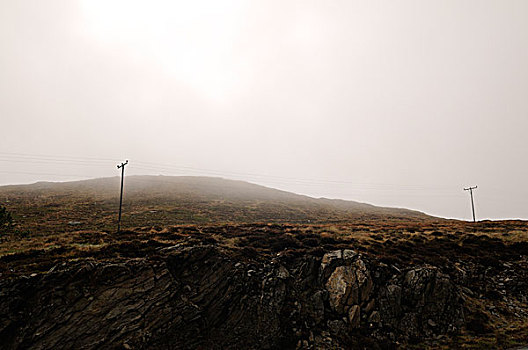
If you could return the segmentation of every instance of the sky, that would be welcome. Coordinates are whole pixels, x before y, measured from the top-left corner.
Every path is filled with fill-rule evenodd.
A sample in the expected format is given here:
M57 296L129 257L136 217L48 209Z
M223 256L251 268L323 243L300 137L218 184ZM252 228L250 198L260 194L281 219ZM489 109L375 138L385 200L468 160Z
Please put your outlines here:
M119 175L116 165L128 158L126 174L201 175L238 179L311 196L354 200L384 206L411 208L444 218L471 219L470 195L462 188L477 185L474 195L477 219L528 218L528 53L528 0L388 0L384 1L208 0L181 1L91 0L0 0L0 185L52 181L64 181Z

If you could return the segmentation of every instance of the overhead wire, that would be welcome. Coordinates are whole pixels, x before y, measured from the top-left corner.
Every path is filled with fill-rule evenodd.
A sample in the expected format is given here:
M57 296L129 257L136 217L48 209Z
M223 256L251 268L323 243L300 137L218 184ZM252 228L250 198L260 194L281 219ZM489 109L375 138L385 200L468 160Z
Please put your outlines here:
M68 177L81 177L86 178L89 176L77 174L62 174L52 173L34 172L14 171L10 171L0 170L0 173L13 174L35 175L55 176Z
M24 153L2 152L0 150L0 155L5 156L29 157L32 158L49 158L58 159L73 160L77 160L81 159L83 160L112 161L118 162L122 159L112 158L91 157L81 156L77 156L55 155L33 154Z
M442 188L438 186L434 187L375 183L361 183L349 181L326 179L315 179L297 178L265 174L223 171L164 163L157 163L149 161L138 160L133 163L136 169L173 175L203 175L229 177L237 177L244 180L250 179L253 181L286 185L292 184L306 186L346 186L350 191L354 186L356 191L376 191L421 192L425 191L444 192L436 195L451 195L452 190L447 187ZM0 152L0 162L9 163L22 163L29 162L43 164L72 165L87 166L106 165L110 162L118 162L122 160L116 158L84 157L57 155L31 154L25 153ZM28 172L16 172L32 175L67 176L88 177L85 175L61 174ZM10 173L6 171L1 171L4 173Z

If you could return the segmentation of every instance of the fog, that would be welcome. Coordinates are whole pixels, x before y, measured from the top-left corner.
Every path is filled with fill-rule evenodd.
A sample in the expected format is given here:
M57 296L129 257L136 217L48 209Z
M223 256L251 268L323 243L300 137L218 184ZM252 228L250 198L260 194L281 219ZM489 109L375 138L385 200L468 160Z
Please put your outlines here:
M62 181L119 175L116 165L128 158L126 174L207 175L239 179L311 196L348 199L379 205L409 208L444 217L471 219L469 196L462 188L478 184L474 193L477 219L528 218L528 137L528 2L523 0L361 1L140 1L120 0L50 1L0 1L0 184L30 183L37 181Z

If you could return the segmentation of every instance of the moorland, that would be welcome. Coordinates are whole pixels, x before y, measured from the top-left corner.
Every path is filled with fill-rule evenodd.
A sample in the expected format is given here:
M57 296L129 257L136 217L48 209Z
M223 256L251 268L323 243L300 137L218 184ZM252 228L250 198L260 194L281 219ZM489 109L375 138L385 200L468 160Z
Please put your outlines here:
M2 349L31 348L246 348L383 349L387 348L472 349L507 349L528 343L528 223L520 220L469 222L442 219L406 209L382 208L355 202L312 198L242 182L216 178L144 176L126 178L122 232L116 232L119 178L0 187L0 198L13 217L13 226L0 232L0 333Z

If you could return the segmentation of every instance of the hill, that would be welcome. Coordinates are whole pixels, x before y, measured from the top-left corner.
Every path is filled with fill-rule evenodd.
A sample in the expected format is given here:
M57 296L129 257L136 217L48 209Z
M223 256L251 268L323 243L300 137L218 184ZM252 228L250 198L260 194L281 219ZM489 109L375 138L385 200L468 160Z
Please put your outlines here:
M432 218L419 212L404 209L376 207L372 205L350 201L313 198L245 182L209 177L135 176L130 176L125 178L125 190L123 212L123 227L132 227L183 224L203 224L229 222L236 223L265 222L314 223L336 223L362 219L369 220L428 219ZM0 186L0 198L14 215L19 228L43 233L70 231L74 225L79 229L115 230L116 215L119 201L119 177L57 183L49 182L41 182L29 185Z
M439 219L405 209L381 208L356 202L312 198L239 181L198 177L131 176L126 179L124 231L115 233L116 214L119 198L119 178L0 187L0 197L14 215L17 226L0 234L0 349L36 348L221 349L305 348L310 349L506 349L528 343L528 257L528 223L523 221L469 222Z

